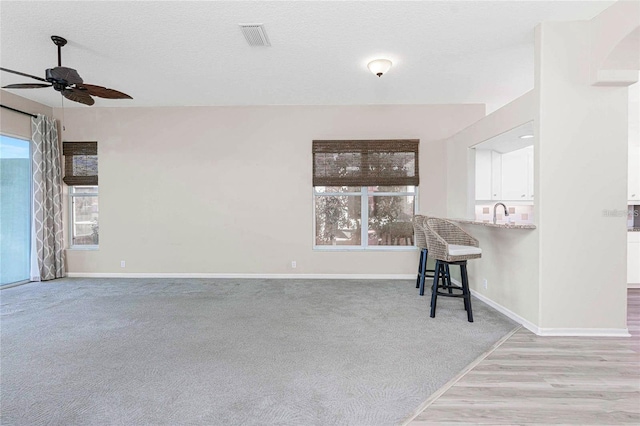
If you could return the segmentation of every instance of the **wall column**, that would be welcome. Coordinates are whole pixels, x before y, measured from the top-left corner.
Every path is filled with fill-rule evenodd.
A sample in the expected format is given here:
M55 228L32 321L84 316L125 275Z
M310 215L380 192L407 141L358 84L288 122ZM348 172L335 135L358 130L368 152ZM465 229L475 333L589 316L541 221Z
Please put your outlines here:
M626 334L626 216L615 212L626 211L627 162L628 139L627 120L628 88L624 86L603 87L591 85L591 21L574 22L545 22L536 28L536 92L539 102L536 155L536 213L539 222L540 286L539 325L541 334L571 334L578 329L587 334Z

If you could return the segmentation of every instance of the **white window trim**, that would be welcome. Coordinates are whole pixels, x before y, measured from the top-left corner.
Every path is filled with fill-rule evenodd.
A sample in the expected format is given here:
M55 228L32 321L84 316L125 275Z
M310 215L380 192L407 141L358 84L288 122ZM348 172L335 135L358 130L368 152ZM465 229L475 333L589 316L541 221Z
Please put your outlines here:
M343 251L347 252L360 251L416 251L415 243L409 246L368 246L368 203L361 202L361 245L357 246L350 246L342 245L338 246L328 245L316 245L316 221L315 206L316 196L359 196L363 199L371 195L376 196L414 196L414 214L419 213L419 187L414 185L414 192L375 192L369 193L367 187L363 186L359 192L317 192L314 186L312 189L312 210L313 214L312 227L313 251L325 251L330 252ZM365 224L365 217L367 220Z
M68 235L69 239L69 245L68 250L88 251L92 251L99 250L99 245L73 245L74 227L74 219L73 200L75 197L88 196L92 196L99 197L99 186L96 185L98 190L94 193L75 193L72 186L69 187L68 196L69 199L68 204L69 218L68 216L69 227L69 231Z
M74 251L95 251L99 250L99 245L71 245L71 246L67 248L67 250Z

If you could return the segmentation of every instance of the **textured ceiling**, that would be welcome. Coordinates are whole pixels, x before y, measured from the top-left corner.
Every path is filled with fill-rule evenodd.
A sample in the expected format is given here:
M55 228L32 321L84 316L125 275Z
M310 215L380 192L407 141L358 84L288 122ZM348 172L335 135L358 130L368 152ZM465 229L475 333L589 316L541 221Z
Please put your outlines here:
M0 66L44 77L44 70L57 65L56 48L50 40L50 35L60 35L70 42L63 50L63 65L77 69L86 82L118 89L133 96L133 100L97 100L95 106L290 105L434 104L439 103L487 103L489 111L501 106L533 88L533 67L534 27L541 21L591 19L614 1L471 1L309 2L305 1L217 2L134 2L86 1L64 2L20 2L0 1ZM249 47L238 27L238 23L263 23L272 47ZM61 97L52 88L15 90L11 92L51 106L61 106ZM392 69L380 79L366 69L367 61L379 57L390 58L394 63ZM0 85L29 82L29 79L1 72ZM65 100L65 106L86 107Z

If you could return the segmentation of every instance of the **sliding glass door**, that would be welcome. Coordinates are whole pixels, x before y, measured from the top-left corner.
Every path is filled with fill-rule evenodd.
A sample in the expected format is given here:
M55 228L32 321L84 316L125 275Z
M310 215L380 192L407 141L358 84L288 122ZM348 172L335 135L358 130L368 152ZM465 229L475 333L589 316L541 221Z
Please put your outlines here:
M22 139L0 135L0 286L23 281L28 281L30 277L31 204L31 158L30 141Z

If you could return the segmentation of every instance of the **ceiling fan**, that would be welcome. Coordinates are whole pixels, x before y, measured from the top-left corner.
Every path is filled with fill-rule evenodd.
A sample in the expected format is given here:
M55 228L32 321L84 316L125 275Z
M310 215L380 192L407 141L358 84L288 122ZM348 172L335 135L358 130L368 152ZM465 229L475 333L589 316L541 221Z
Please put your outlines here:
M53 42L58 48L58 66L50 69L46 69L44 78L0 67L0 70L41 81L46 83L34 83L12 84L2 87L9 89L41 88L46 87L52 87L66 98L72 101L81 103L87 105L93 105L95 102L92 96L113 99L132 99L131 96L121 92L101 86L86 84L75 69L64 67L61 64L61 48L67 44L67 40L59 36L53 35L51 38Z

